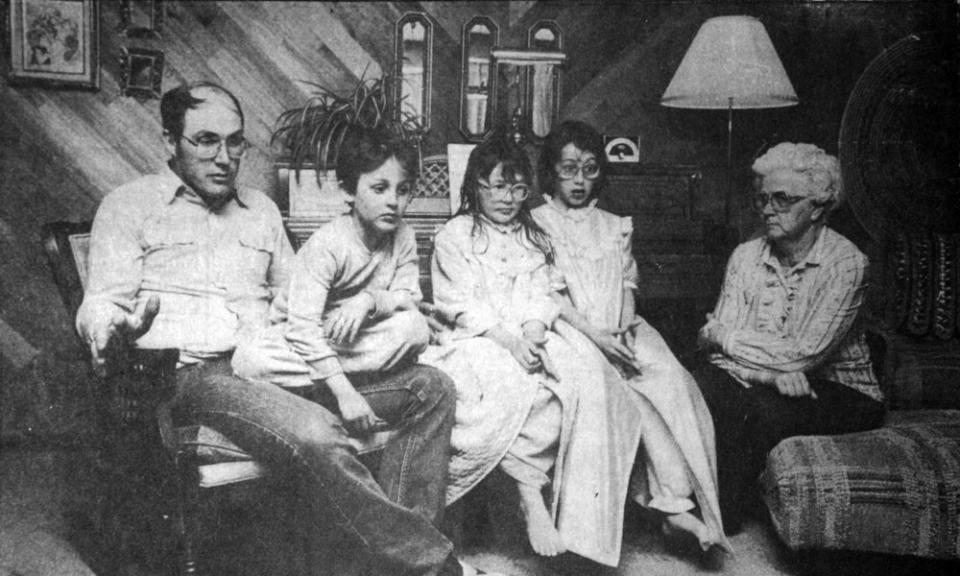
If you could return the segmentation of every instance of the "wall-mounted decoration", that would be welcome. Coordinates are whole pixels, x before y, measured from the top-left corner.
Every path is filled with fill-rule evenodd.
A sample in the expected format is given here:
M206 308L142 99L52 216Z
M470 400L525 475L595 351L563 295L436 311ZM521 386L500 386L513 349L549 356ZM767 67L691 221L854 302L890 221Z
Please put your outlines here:
M544 51L560 51L563 49L562 44L562 35L558 22L551 20L539 20L528 29L527 47L530 49Z
M566 62L567 56L562 50L562 38L559 26L555 21L537 21L528 31L527 45L526 49L495 49L491 52L496 76L495 82L497 98L495 106L499 119L510 118L517 136L538 143L548 135L553 124L559 118L560 102L560 68Z
M93 0L10 0L8 22L8 45L10 49L10 64L8 73L10 84L42 84L59 87L95 90L99 88L99 61L98 6Z
M431 110L433 25L425 13L412 12L403 15L397 23L396 34L396 97L399 104L396 108L400 120L416 131L423 133L429 131Z
M121 34L128 37L159 37L162 27L164 14L162 0L121 0Z
M566 61L566 56L563 52L549 51L527 50L494 50L492 54L496 65L498 101L496 107L500 115L522 120L523 125L518 127L523 136L536 142L548 135L553 124L559 116L559 72L558 67Z
M493 127L496 99L490 96L496 93L496 75L491 73L493 60L492 51L499 43L499 28L489 17L478 16L468 21L462 29L461 103L460 124L460 131L468 141L480 141Z
M121 56L121 83L124 95L131 96L142 99L159 98L161 94L162 79L163 73L164 55L162 51L138 48L129 48L124 50Z
M640 137L630 137L608 136L604 135L605 151L608 162L615 163L638 163L640 160Z

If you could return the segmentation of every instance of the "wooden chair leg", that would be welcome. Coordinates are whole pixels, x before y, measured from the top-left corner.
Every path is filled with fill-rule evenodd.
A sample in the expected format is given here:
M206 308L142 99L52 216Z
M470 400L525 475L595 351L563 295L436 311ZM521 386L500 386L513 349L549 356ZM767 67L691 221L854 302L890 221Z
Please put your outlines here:
M199 542L199 510L200 490L196 464L189 462L177 461L178 482L177 515L177 541L179 554L178 563L178 576L199 576L201 572L198 564Z

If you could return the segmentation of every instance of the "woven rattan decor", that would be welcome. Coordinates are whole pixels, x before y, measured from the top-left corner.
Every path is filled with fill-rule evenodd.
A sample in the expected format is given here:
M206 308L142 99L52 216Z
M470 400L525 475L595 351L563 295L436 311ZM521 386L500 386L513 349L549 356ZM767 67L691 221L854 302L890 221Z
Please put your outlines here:
M932 34L915 34L897 41L873 60L861 75L846 105L840 133L840 155L844 184L851 207L860 222L874 239L880 240L900 230L924 228L938 232L960 232L960 201L958 173L958 138L957 59L954 39L937 37Z

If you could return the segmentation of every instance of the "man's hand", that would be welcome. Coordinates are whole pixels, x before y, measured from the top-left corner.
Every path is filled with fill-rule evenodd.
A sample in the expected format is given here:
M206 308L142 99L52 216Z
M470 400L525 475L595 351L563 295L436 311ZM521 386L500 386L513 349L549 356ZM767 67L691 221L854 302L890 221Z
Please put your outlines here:
M787 373L780 373L773 377L772 386L776 388L781 395L800 398L798 397L809 396L816 401L817 395L810 385L808 380L802 372L789 372Z
M341 345L352 342L374 308L375 304L372 294L366 292L362 292L347 300L336 310L329 315L324 322L325 335L335 343Z
M120 338L130 341L135 340L147 332L160 308L160 298L156 295L152 295L146 299L137 299L133 312L128 313L115 306L101 308L91 321L81 324L81 337L90 348L91 358L94 371L98 376L102 377L106 375L106 352Z

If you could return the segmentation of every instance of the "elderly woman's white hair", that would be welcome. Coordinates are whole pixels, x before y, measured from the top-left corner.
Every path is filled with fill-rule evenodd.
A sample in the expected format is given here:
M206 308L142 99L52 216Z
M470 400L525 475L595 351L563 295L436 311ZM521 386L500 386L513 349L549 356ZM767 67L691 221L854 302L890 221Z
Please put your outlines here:
M839 163L836 157L828 154L822 149L812 144L783 142L773 147L753 162L752 169L757 175L762 177L779 170L790 170L805 177L808 184L808 194L816 199L818 203L826 205L830 211L837 207L842 198L842 183Z

